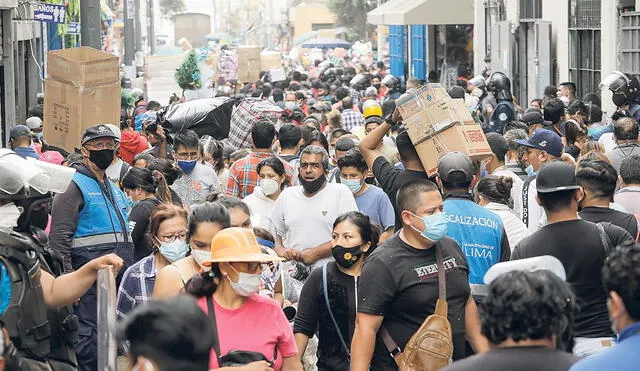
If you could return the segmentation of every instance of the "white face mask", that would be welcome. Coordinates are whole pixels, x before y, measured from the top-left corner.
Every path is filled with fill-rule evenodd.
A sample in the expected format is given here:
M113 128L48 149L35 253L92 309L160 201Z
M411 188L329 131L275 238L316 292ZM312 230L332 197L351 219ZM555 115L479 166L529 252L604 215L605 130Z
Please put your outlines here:
M5 229L12 229L17 226L17 222L22 212L13 202L0 206L0 228Z
M132 369L132 371L154 371L155 369L149 360L141 358L139 358L135 365Z
M278 190L280 186L277 181L267 178L265 179L261 179L259 183L259 184L262 189L263 193L267 196L269 196L273 194Z
M231 285L234 290L238 295L246 297L251 295L257 293L259 289L261 281L261 274L251 274L240 272L238 272L232 265L228 265L238 274L238 283L234 282L227 274L227 277Z
M211 252L206 250L193 250L192 248L191 255L192 255L194 259L202 269L206 271L210 270L210 267L206 267L202 265L204 262L211 259Z

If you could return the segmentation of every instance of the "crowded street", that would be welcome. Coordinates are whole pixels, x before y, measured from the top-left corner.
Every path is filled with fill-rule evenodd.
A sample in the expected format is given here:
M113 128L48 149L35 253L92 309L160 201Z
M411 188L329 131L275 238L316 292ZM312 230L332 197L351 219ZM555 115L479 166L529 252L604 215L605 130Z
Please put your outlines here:
M640 0L461 0L455 3L436 0L314 0L307 3L291 0L70 0L0 4L3 45L0 118L0 371L369 371L593 371L640 370Z

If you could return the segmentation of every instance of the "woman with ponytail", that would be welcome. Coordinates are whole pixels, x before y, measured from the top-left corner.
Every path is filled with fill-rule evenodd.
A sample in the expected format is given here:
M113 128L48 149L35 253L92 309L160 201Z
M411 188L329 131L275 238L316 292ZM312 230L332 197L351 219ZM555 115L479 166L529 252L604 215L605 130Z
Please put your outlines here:
M512 200L510 199L511 189L513 185L513 180L508 177L491 175L483 178L478 182L476 189L476 202L485 208L494 212L502 219L509 243L512 251L519 242L530 235L527 227L513 212L510 207Z
M282 258L262 252L252 231L244 228L228 228L216 234L210 244L210 255L202 265L211 269L192 278L187 287L187 292L199 298L198 303L208 316L214 330L214 346L211 352L209 369L247 370L302 371L302 367L297 357L297 350L293 333L281 308L273 299L259 295L260 279L265 263L281 261Z
M130 207L129 218L129 223L133 242L135 246L135 260L136 262L149 255L152 251L151 244L145 235L149 222L150 217L155 208L165 201L156 195L159 188L159 181L166 186L162 177L158 173L154 174L151 170L138 168L130 168L123 178L121 183L121 187L127 195Z

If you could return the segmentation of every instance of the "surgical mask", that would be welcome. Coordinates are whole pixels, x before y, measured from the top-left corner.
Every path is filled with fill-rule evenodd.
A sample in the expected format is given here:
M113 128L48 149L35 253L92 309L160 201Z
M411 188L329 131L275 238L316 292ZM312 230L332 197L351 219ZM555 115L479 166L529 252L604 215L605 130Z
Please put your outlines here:
M349 248L340 245L336 245L331 251L334 258L337 264L345 268L350 268L356 264L364 253L362 250L362 245L357 246Z
M433 242L436 242L440 240L445 236L447 232L448 220L447 215L443 212L439 212L439 213L431 215L426 216L421 218L425 225L425 229L421 231L416 228L412 226L411 227L418 232L425 238ZM414 217L420 218L420 217L415 214L411 213Z
M89 150L89 160L94 164L101 170L106 170L112 163L115 156L115 151L108 149L104 149L100 150Z
M285 108L291 110L293 110L300 107L298 105L296 102L291 101L287 101L286 103L285 101Z
M180 168L186 173L188 174L192 172L196 165L197 161L197 160L188 161L182 160L178 160L177 163Z
M525 168L525 171L529 177L533 176L537 173L536 172L532 165L530 165Z
M133 198L131 196L127 196L127 203L129 210L132 210L138 203L138 201L133 200Z
M570 100L567 96L563 96L559 98L563 103L565 106L565 107L569 105L570 104Z
M612 100L613 102L616 107L620 107L626 105L627 105L627 99L625 95L620 93L614 93L612 96Z
M0 206L0 229L11 230L17 226L17 222L22 212L13 202Z
M210 267L206 267L202 265L204 262L211 259L211 255L210 251L206 250L196 250L192 249L191 251L191 255L199 266L205 271L211 270L210 269Z
M360 179L345 179L341 177L340 182L348 187L353 194L357 193L362 189L363 185Z
M268 179L260 179L259 184L262 189L263 193L267 196L269 196L273 194L278 190L280 186L276 180L270 179L266 178Z
M323 187L326 182L326 176L323 174L317 179L313 181L309 181L305 180L299 173L298 179L299 178L300 183L303 187L304 191L310 194L314 194L317 192Z
M177 261L185 257L189 249L188 245L186 240L177 239L174 241L169 243L165 242L160 242L159 251L170 263Z
M228 265L238 274L238 282L234 282L227 274L227 277L232 287L237 294L245 297L249 296L258 292L260 286L261 280L260 281L261 274L251 274L240 272L238 272L232 265Z
M588 128L588 135L594 139L600 135L600 133L607 127L601 126L603 127L596 127L592 125L592 126Z

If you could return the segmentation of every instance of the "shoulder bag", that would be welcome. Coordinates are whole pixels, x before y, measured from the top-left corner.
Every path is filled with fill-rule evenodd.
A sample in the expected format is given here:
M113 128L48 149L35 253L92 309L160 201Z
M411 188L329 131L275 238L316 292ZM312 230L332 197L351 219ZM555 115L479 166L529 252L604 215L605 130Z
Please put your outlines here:
M322 283L323 285L323 292L326 306L328 310L330 317L332 321L341 343L346 353L348 358L350 357L350 351L341 332L336 320L332 312L329 300L328 292L327 273L327 264L325 264L322 269L323 277Z
M398 366L398 371L434 371L439 370L451 364L453 352L452 331L448 318L448 306L446 298L446 289L445 272L441 247L435 244L438 271L439 295L434 313L426 318L420 327L411 337L402 351L384 327L380 329L383 342Z
M273 360L269 360L260 352L236 350L232 350L224 355L220 355L219 337L212 295L207 297L208 315L211 322L214 338L214 342L213 347L218 359L219 367L233 367L240 366L255 362L262 361L268 362L270 367L273 367L277 358L277 346L274 350Z

